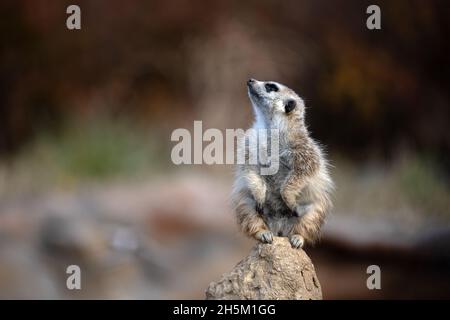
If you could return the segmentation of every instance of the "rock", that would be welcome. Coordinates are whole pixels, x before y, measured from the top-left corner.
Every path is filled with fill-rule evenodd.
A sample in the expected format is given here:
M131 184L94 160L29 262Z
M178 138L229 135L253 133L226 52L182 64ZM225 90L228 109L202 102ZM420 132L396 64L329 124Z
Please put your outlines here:
M237 264L232 271L225 273L219 281L210 283L206 291L206 299L218 300L239 299L277 299L318 300L322 299L321 287L316 275L314 267L306 253L302 250L292 248L287 238L275 237L272 244L265 244L259 243L253 247L249 255Z

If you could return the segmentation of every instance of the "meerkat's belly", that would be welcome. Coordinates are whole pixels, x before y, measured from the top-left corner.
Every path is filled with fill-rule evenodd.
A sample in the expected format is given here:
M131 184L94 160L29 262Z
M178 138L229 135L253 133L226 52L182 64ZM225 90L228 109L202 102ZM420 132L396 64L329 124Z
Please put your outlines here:
M281 171L275 175L266 177L267 188L266 201L264 208L264 216L263 218L272 233L277 236L287 236L291 233L299 218L287 206L281 196L281 187L287 176L288 172Z
M274 194L270 195L266 201L266 205L264 209L264 219L267 225L274 235L281 236L288 236L291 232L294 227L297 223L299 218L288 208L281 197L278 192L278 195Z
M264 220L269 229L275 236L286 237L290 235L298 221L298 217L290 216L292 217L282 216L266 216Z

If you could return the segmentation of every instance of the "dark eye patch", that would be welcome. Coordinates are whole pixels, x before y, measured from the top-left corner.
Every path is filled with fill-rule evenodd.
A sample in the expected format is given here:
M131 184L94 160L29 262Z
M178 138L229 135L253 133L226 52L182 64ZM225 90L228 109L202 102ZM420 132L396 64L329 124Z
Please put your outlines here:
M288 100L285 105L285 112L288 113L295 109L296 105L296 101L294 100Z
M273 92L271 91L277 92L279 91L278 86L273 83L266 83L265 86L265 88L267 92L268 93Z

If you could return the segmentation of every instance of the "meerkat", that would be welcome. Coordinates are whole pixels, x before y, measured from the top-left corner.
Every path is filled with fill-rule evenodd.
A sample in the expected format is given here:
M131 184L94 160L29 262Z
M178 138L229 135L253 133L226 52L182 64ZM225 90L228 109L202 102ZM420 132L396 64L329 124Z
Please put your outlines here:
M328 171L328 163L321 148L317 142L311 138L304 121L305 109L304 101L291 89L279 83L272 81L258 81L250 78L247 83L249 97L255 113L255 121L252 128L257 129L276 129L279 137L279 167L277 173L270 175L261 175L261 169L262 163L237 165L235 180L231 197L238 224L245 234L264 243L271 243L274 236L288 237L293 248L302 248L305 242L312 245L320 238L320 230L327 214L331 208L331 193L333 189L333 183ZM245 144L246 160L252 150ZM249 136L248 129L244 137L248 141Z

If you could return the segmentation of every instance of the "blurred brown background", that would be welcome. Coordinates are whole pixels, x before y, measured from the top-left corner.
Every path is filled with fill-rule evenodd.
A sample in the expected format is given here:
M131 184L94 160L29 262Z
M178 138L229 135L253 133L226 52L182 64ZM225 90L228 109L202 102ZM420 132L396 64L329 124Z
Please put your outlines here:
M174 166L170 158L172 130L182 127L192 130L194 120L202 120L204 128L248 128L253 116L246 94L245 82L249 77L282 82L297 91L307 101L307 122L313 136L325 145L333 166L332 174L337 186L334 211L324 231L324 240L315 248L306 248L316 267L325 298L450 298L450 134L448 130L449 109L449 30L450 7L446 1L376 1L381 9L382 30L368 31L366 9L372 2L351 0L329 1L186 1L8 1L0 2L0 231L0 298L203 298L206 286L239 261L253 243L239 235L227 202L233 175L233 166ZM81 265L82 291L67 291L65 268L70 264ZM369 291L366 287L366 267L377 263L382 270L382 290ZM82 30L71 31L66 28L66 7L71 4L80 5Z

